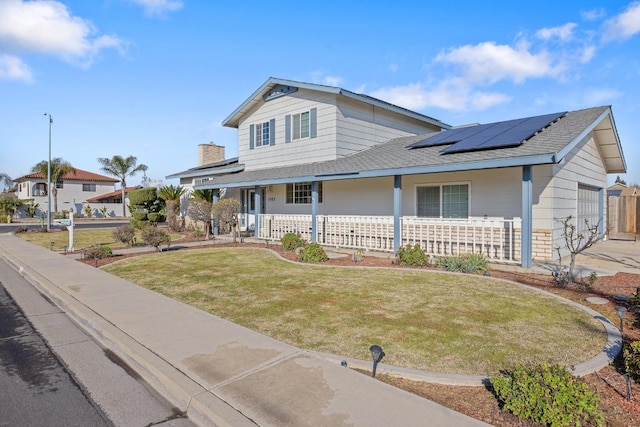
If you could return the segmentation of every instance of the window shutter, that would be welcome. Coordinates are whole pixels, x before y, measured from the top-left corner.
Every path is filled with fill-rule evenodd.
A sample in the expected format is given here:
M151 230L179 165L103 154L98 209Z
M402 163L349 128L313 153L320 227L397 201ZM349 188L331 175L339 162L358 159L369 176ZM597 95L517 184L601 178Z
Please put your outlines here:
M275 119L271 119L269 123L269 133L270 145L275 145Z
M252 123L249 128L250 132L250 136L249 147L250 149L254 149L254 126Z
M285 143L287 143L291 142L291 115L286 115L285 118Z
M314 138L317 137L317 108L314 108L310 109L310 138Z

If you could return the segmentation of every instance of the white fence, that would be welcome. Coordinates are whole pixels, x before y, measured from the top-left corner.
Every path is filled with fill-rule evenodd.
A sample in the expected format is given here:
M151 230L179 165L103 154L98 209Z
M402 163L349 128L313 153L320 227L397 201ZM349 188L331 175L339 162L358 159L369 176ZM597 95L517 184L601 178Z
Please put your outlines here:
M490 260L506 262L518 262L520 258L521 222L519 218L508 220L500 218L490 218L448 219L413 217L401 217L401 246L419 244L426 253L434 256L474 254L484 254ZM394 228L392 216L361 216L317 215L317 242L323 245L337 247L391 252L394 248ZM286 233L295 232L300 234L303 239L311 242L312 222L311 215L263 214L258 216L259 226L259 239L272 240L280 240Z

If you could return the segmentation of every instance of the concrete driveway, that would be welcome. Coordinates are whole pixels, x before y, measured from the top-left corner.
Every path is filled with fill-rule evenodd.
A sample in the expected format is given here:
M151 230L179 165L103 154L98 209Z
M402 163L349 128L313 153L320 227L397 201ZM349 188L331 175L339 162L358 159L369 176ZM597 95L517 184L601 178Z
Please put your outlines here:
M613 275L618 272L633 273L640 274L640 242L636 241L611 239L600 242L577 256L576 261L577 270L584 275L588 275L591 271L595 271L599 275ZM570 259L566 258L562 261L568 265Z

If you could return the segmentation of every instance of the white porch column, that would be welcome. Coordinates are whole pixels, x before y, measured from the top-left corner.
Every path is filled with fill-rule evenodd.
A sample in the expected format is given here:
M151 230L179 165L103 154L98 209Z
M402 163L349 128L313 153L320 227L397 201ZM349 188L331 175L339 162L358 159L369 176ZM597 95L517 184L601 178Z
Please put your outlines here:
M532 262L532 207L533 203L532 182L533 175L532 170L532 166L528 165L523 167L522 174L522 216L521 239L521 264L523 268L531 268Z
M311 239L312 243L317 243L317 222L318 200L318 182L313 180L311 190L312 195L311 212L312 235Z
M257 238L259 237L259 215L261 211L261 194L259 186L255 186L254 193L255 208L254 213L254 237Z
M401 216L402 186L402 175L395 175L394 178L394 232L394 253L397 253L401 245L402 236L401 235L401 227L400 220Z

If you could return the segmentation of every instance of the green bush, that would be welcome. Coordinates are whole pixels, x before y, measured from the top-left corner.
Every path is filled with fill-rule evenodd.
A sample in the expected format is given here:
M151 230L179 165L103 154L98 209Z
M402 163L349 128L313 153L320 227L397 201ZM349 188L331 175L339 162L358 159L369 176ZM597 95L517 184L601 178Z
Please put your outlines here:
M626 370L635 381L638 382L640 381L640 341L635 341L631 343L625 343L623 349L624 361Z
M96 245L86 249L86 251L84 255L86 259L100 259L107 258L112 256L112 250L109 246L103 245Z
M281 239L282 246L284 250L294 250L305 245L306 242L302 239L300 235L296 233L286 233Z
M166 221L166 216L163 212L160 212L156 213L151 213L147 214L147 216L148 220L152 223L157 223Z
M131 224L126 224L116 228L112 232L112 236L116 241L127 244L127 245L132 246L134 245L134 241L136 230Z
M489 269L488 263L486 259L483 255L475 254L467 254L469 255L458 256L448 256L437 258L435 262L436 266L447 271L467 273L474 273L488 271Z
M491 377L491 384L502 407L520 418L527 419L549 426L591 425L602 426L604 421L602 413L598 405L599 400L596 394L588 389L587 385L561 366L541 364L530 367L519 365L506 376Z
M303 262L323 262L328 260L328 256L326 254L324 250L319 244L315 243L310 243L303 246L300 252L298 259Z
M405 247L400 247L397 252L396 256L401 266L425 266L429 264L429 257L422 249L418 244L413 245L415 246L408 245Z

